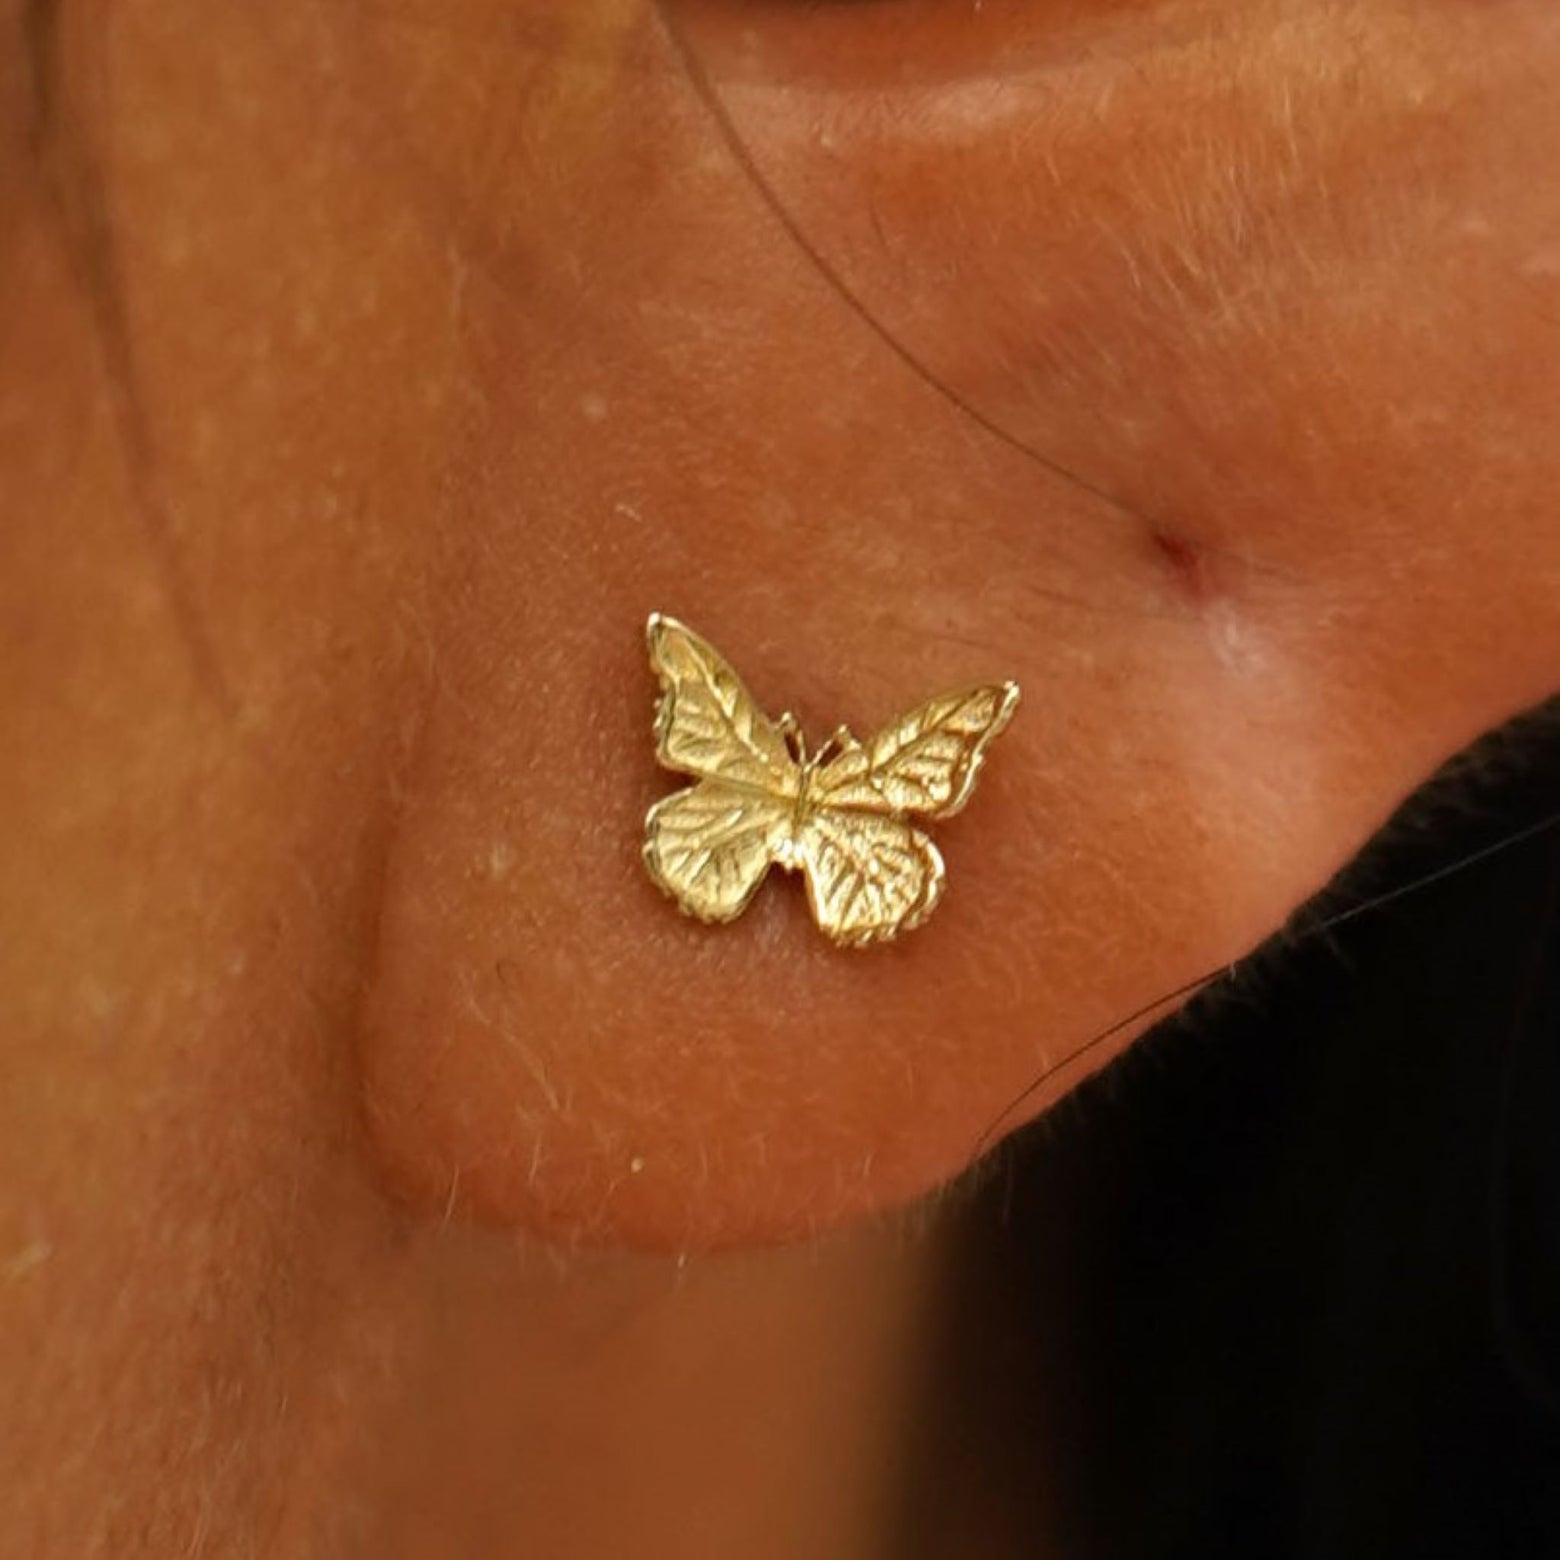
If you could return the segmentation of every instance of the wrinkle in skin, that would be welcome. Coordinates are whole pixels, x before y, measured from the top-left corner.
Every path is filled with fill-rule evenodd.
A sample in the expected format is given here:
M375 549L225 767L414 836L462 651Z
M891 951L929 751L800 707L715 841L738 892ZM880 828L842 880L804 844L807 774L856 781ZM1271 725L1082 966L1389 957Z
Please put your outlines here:
M118 431L131 498L129 512L137 522L198 688L224 721L233 718L235 699L181 552L162 477L126 302L111 201L87 103L101 98L110 85L102 57L83 48L68 54L65 45L67 20L63 0L23 0L22 25L34 110L34 156L83 299L90 311L101 360L101 384ZM77 75L92 77L90 93L77 90Z

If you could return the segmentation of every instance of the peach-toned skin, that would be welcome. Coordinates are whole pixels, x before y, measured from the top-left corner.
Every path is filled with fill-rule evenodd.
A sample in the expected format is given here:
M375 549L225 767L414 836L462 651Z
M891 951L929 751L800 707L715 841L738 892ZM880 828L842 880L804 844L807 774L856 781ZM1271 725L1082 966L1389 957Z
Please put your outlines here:
M614 1554L719 1485L707 1527L645 1554L858 1556L886 1497L878 1482L935 1245L859 1225L815 1254L809 1238L909 1204L960 1171L992 1115L1097 1029L1258 942L1457 746L1555 687L1560 659L1560 94L1560 15L1550 1L879 4L511 0L109 5L5 6L0 155L0 635L0 992L0 1535L27 1556ZM668 779L654 768L642 626L652 608L692 621L734 659L766 706L862 730L936 688L1011 675L1026 693L968 812L939 831L952 886L929 924L892 948L851 955L825 945L783 878L727 929L685 921L640 872L639 826ZM756 1442L739 1407L789 1404ZM790 1243L791 1249L674 1263L676 1254ZM1078 1080L1080 1063L1027 1099L1030 1115Z

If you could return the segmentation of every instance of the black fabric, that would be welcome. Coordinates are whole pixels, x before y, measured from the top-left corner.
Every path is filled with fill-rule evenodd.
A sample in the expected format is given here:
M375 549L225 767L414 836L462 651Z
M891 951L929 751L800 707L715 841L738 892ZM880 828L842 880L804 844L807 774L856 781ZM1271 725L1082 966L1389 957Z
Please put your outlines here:
M936 1553L937 1509L976 1512L998 1501L1007 1515L975 1554L1331 1560L1560 1558L1560 827L1541 827L1560 807L1560 711L1553 706L1489 740L1414 801L1339 883L1229 984L1208 994L1007 1148L1008 1162L973 1206L938 1433L929 1437L913 1555ZM1527 838L1318 934L1321 921L1526 831Z

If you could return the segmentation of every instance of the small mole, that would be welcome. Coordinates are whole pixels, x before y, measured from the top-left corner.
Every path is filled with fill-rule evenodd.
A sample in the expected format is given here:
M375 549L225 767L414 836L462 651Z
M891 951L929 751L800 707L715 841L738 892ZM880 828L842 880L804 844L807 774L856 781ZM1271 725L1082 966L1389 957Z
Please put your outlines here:
M1200 547L1188 537L1156 527L1149 535L1157 554L1174 576L1182 592L1194 602L1205 602L1214 594L1208 561Z

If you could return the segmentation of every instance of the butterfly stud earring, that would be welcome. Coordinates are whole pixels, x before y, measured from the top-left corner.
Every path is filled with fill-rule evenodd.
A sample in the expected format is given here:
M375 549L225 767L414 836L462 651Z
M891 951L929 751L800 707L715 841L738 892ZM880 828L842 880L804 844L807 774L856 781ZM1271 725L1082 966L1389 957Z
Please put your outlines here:
M843 725L812 755L797 721L789 712L772 721L757 705L732 668L701 635L659 612L647 624L649 658L662 690L653 724L659 764L697 782L657 802L647 814L643 857L651 879L688 914L704 922L733 921L749 904L772 864L803 873L816 925L837 945L859 947L890 940L926 921L942 895L947 871L937 846L911 819L941 819L960 811L971 795L988 746L1010 721L1021 696L1015 682L979 686L933 698L883 728L863 744Z

